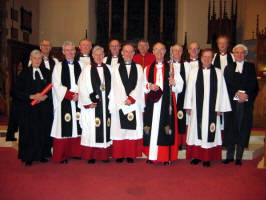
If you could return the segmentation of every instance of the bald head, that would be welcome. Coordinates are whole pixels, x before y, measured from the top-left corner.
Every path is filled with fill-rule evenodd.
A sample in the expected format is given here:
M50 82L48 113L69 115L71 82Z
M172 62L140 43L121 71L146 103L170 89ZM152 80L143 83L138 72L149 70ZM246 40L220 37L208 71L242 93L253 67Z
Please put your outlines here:
M191 42L189 46L188 51L189 54L191 59L198 59L198 57L200 50L200 45L196 42Z
M163 62L165 53L166 53L166 49L164 44L160 42L159 42L155 44L154 43L153 49L153 53L155 56L157 62Z

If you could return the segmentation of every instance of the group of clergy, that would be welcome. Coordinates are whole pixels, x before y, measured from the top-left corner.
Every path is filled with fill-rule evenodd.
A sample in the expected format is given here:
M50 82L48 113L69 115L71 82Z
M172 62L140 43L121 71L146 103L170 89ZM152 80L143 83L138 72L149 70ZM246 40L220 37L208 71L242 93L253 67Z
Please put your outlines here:
M132 164L135 158L141 157L143 152L147 158L147 164L160 163L167 165L178 158L178 150L186 149L186 158L191 160L191 164L196 165L202 162L204 167L209 167L212 160L221 160L222 144L227 148L227 155L223 163L227 164L236 160L235 165L241 165L244 148L248 146L249 138L252 125L252 116L253 104L258 91L255 66L245 61L248 51L247 47L241 44L236 45L230 54L229 49L229 39L225 36L221 36L216 40L219 50L215 55L211 49L200 50L198 42L192 42L188 47L189 60L182 60L183 47L175 43L170 49L170 60L165 60L166 48L160 41L153 46L152 53L148 53L149 43L145 40L140 40L137 45L139 53L135 54L135 49L132 43L121 44L118 40L110 40L109 45L109 54L105 58L104 49L97 45L92 48L92 42L86 39L80 41L79 46L80 53L76 56L76 49L74 43L67 41L61 46L65 59L61 62L50 56L51 45L49 41L43 40L40 45L40 50L32 50L29 64L18 76L14 90L14 98L18 100L19 114L19 152L18 156L27 166L31 166L33 161L47 162L50 155L53 161L65 164L71 159L85 159L90 165L98 160L109 163L112 156L119 164L125 161ZM53 89L49 92L42 92L51 83ZM31 104L33 100L37 101L37 105Z

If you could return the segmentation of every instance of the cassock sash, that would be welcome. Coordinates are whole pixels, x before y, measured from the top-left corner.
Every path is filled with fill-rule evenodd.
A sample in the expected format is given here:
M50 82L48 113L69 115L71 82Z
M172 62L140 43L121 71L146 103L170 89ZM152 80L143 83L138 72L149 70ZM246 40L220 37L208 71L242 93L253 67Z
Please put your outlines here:
M146 98L146 105L144 115L144 127L143 142L144 146L149 146L150 142L150 137L152 126L152 124L153 114L160 114L158 137L157 145L162 146L169 146L174 144L175 131L174 122L174 108L172 108L172 111L171 120L169 116L170 93L170 88L168 78L169 78L169 74L170 66L166 63L164 63L163 72L164 75L163 80L163 93L160 113L153 113L154 103L155 102L148 101L150 100ZM154 63L149 67L148 72L148 82L153 84L155 83L156 71L155 63ZM165 127L169 125L172 132L170 135L165 133ZM172 98L174 98L174 95L172 95ZM146 131L148 127L149 131ZM155 122L153 123L157 123L159 122Z
M214 66L220 69L221 69L220 57L220 53L217 53L214 61ZM233 64L233 59L230 53L227 53L227 65L231 64L232 62Z
M61 103L61 117L62 137L71 137L72 135L72 121L73 119L71 107L71 101L68 100L64 98ZM70 78L70 72L68 64L66 60L65 59L62 63L61 82L63 86L67 87L67 88L69 91L71 87ZM79 77L79 76L81 72L81 68L78 62L76 61L74 61L74 72L75 80L76 84L77 84ZM75 102L76 106L76 115L77 113L76 119L79 120L79 116L80 110L77 105L77 102ZM77 125L77 131L78 135L81 135L81 128L78 122ZM69 113L70 115L66 121L66 118Z
M95 117L96 125L95 123L96 133L96 143L103 143L104 141L104 124L102 123L106 123L106 141L109 142L110 140L110 130L111 116L108 109L109 100L108 96L111 88L111 75L109 70L106 65L102 63L105 82L105 105L102 106L102 98L101 83L102 85L98 72L96 64L93 64L91 68L91 80L93 91L93 93L95 93L100 97L101 101L97 105L95 109ZM105 106L106 114L106 122L104 122L103 113L103 106ZM87 122L90 123L92 122Z
M182 92L178 94L177 104L178 114L177 112L178 122L178 133L181 134L185 134L186 132L186 113L184 109L183 109L185 93L186 89L186 76L184 62L181 62L180 65L180 74L182 78L184 83Z
M124 63L125 62L121 62L119 68L119 73L126 93L128 97L130 93L130 92L136 88L138 77L137 68L135 64L135 63L132 62L130 69L130 71L129 76L128 76L126 67ZM130 113L125 115L120 108L119 112L120 118L120 124L122 129L136 130L136 112L134 111Z
M209 112L208 133L208 142L213 142L215 137L216 127L216 119L217 115L215 111L216 100L217 96L217 75L214 66L211 66L210 73L210 83L209 106ZM202 119L202 113L204 97L204 87L203 72L202 65L200 65L197 76L196 85L196 103L197 117L197 121L198 139L202 140Z

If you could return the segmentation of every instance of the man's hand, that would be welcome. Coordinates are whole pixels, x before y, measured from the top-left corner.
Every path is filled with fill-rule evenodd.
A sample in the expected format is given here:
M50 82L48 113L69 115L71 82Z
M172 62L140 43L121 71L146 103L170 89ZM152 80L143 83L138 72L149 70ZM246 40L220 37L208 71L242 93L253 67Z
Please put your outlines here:
M79 97L78 93L76 93L73 95L73 99L72 100L76 102L77 100L78 102L78 97Z
M191 109L186 109L186 113L189 115L191 115Z
M149 87L150 90L154 91L158 91L159 90L159 86L151 83Z
M248 98L248 95L244 93L240 92L237 92L236 94L239 98L238 102L241 103L245 102Z
M132 104L132 103L128 98L126 101L125 99L125 103L124 101L125 105L129 105L128 106Z
M173 77L169 77L168 80L169 80L169 84L172 86L175 86L175 81Z
M97 107L97 103L92 103L91 105L90 103L90 108L96 108Z
M217 115L220 115L218 116L222 115L222 112L217 112Z

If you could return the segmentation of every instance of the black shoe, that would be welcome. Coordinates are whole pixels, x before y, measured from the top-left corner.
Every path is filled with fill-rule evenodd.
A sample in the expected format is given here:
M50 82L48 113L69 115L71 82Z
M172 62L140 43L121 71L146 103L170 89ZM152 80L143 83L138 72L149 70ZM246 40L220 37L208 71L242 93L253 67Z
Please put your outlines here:
M124 160L124 158L118 158L120 159L116 159L117 164L118 163L122 163Z
M68 160L64 160L59 163L61 164L68 164Z
M106 160L101 161L104 163L109 163L111 161L108 159Z
M127 162L130 163L134 163L134 159L132 158L126 158Z
M25 166L29 167L32 166L32 161L26 161L25 164Z
M14 137L8 137L7 136L6 141L12 141L13 142L18 140Z
M221 162L224 164L229 164L229 163L234 161L234 159L227 159Z
M72 159L79 160L81 160L81 157L72 157Z
M211 166L210 161L204 161L203 164L204 167L210 167Z
M171 162L169 161L162 163L166 166L170 166L171 164Z
M146 160L146 163L149 164L153 164L153 161L149 160Z
M179 148L179 150L185 150L186 148L186 146L182 145L180 145Z
M242 165L242 161L243 160L237 159L235 163L235 165L240 166Z
M94 159L90 159L89 161L88 159L88 164L95 164L96 160Z
M199 164L201 161L202 160L197 159L193 159L190 163L190 164L195 165Z
M41 158L40 161L41 163L45 163L49 162L49 160L45 158Z

